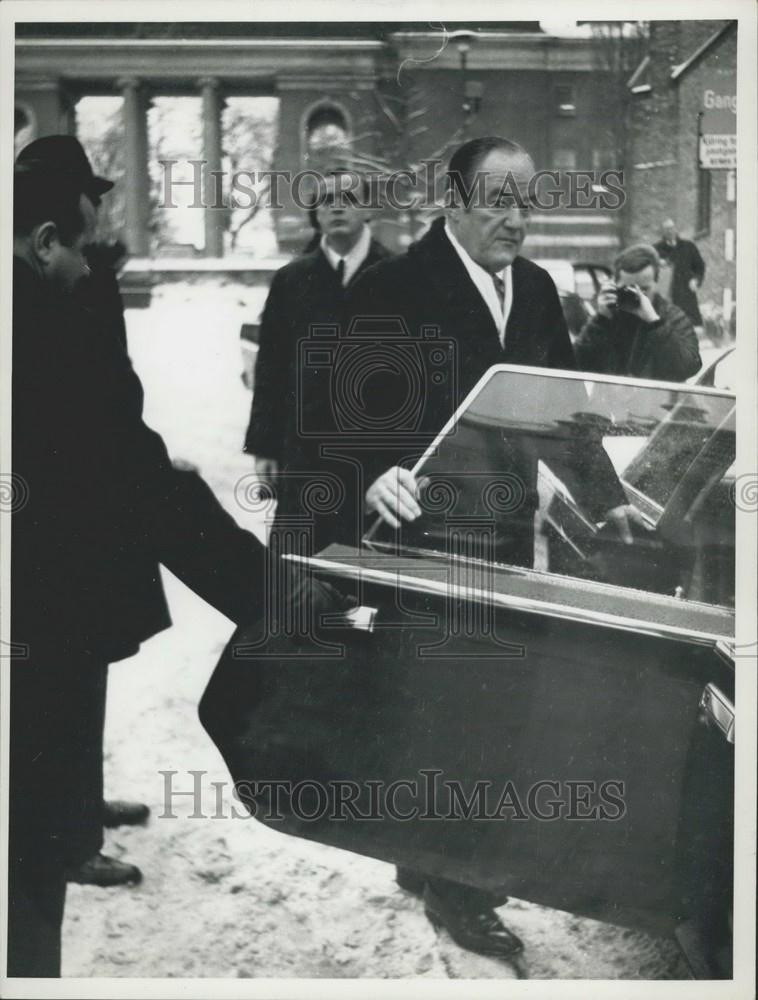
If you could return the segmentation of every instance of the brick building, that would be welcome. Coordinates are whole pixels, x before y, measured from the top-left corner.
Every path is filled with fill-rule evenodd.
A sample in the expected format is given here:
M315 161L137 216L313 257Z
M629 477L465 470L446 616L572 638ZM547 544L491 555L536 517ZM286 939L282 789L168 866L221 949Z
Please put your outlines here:
M521 141L533 154L539 169L614 168L614 121L593 38L548 35L536 21L446 24L446 33L412 22L239 23L23 24L16 26L16 109L26 137L75 129L74 104L84 96L109 95L123 98L125 186L125 235L136 258L162 254L149 225L150 154L145 115L152 99L161 95L195 95L201 106L203 157L212 171L221 168L225 152L221 116L225 100L230 96L273 95L279 102L278 142L272 168L294 172L319 165L319 151L332 142L359 153L368 165L380 161L397 170L429 157L443 156L466 137L497 132ZM577 210L537 214L525 252L532 256L608 261L619 247L619 213ZM279 246L284 253L299 249L310 235L306 215L283 186L284 206L274 219ZM223 213L206 208L204 256L216 259L228 252ZM397 213L377 220L381 238L390 246L401 247L415 235L414 220Z
M735 257L736 183L734 170L701 170L698 157L698 116L703 107L704 90L722 81L725 94L733 84L736 72L737 28L735 21L653 21L650 26L648 53L629 82L631 97L629 120L629 164L626 177L627 195L624 242L659 239L661 222L668 217L675 219L681 236L694 240L706 263L706 277L699 297L707 327L712 322L729 330L733 328L736 273Z

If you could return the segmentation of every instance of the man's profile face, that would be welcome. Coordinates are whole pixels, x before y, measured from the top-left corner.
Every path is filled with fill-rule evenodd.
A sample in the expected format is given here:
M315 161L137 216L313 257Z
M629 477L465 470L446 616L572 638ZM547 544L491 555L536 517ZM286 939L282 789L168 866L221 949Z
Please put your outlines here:
M656 290L657 281L653 265L648 265L636 272L628 272L623 270L619 270L616 281L617 285L621 287L636 285L646 296L650 297Z
M79 281L89 276L90 271L86 261L84 250L94 239L96 224L96 211L91 201L84 195L80 196L80 208L85 224L83 230L79 233L70 246L64 245L57 236L50 247L49 276L51 281L64 291L70 292Z
M520 153L497 149L489 152L478 165L475 181L471 186L472 198L470 207L458 206L450 210L449 223L455 236L474 261L491 274L496 274L513 261L521 249L527 230L529 213L527 189L535 168L530 158Z
M366 220L367 209L360 207L361 195L360 188L356 189L354 178L349 175L324 178L321 194L321 202L316 209L316 216L321 230L331 243L334 237L340 242L352 245L357 242Z

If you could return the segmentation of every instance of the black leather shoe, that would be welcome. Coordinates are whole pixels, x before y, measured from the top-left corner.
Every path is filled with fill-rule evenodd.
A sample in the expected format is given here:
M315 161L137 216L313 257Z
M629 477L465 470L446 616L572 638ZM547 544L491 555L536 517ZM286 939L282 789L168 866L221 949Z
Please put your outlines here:
M524 948L523 942L512 932L505 927L493 909L479 910L475 911L456 907L437 893L427 884L424 891L425 914L435 928L444 928L460 947L484 955L503 958L511 958L521 953Z
M67 881L81 884L108 887L140 883L142 879L142 872L134 865L122 862L109 856L99 853L86 861L78 868L67 871Z
M145 804L118 800L104 801L103 812L103 826L107 828L113 828L126 825L145 825L150 815L149 807Z
M398 865L396 868L396 882L399 887L404 890L420 897L423 896L426 879L424 875L415 869Z

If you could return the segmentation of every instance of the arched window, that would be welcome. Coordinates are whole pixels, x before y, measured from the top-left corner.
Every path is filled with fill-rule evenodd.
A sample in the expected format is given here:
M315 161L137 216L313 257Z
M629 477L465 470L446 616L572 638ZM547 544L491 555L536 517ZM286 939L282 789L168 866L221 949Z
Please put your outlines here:
M335 104L320 104L308 114L305 125L305 156L308 166L313 168L316 163L322 164L331 159L338 158L346 153L350 137L350 129L345 113Z

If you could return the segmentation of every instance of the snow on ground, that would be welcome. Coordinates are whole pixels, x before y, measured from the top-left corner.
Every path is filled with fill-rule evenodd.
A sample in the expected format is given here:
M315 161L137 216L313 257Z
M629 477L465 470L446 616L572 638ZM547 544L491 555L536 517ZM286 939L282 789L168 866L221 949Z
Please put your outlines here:
M514 899L500 913L527 944L518 967L465 952L426 921L420 900L398 889L388 864L283 835L249 819L233 818L228 785L218 812L212 783L228 780L222 760L197 720L197 704L217 657L232 631L232 624L166 573L166 586L175 627L147 642L136 657L111 667L106 736L106 789L109 796L147 801L154 813L149 827L108 832L105 851L140 865L145 877L140 887L111 889L69 885L64 932L63 975L82 977L396 978L533 979L577 978L608 979L684 978L687 974L674 944ZM253 463L240 450L251 397L240 380L239 326L250 318L249 289L223 285L181 283L158 289L150 309L127 311L130 352L146 389L146 420L164 435L172 455L197 464L224 504L241 522L262 534L262 515L243 509ZM220 818L192 818L193 796L174 797L171 818L164 817L164 771L174 771L174 791L192 791L191 771L203 771L204 814Z

